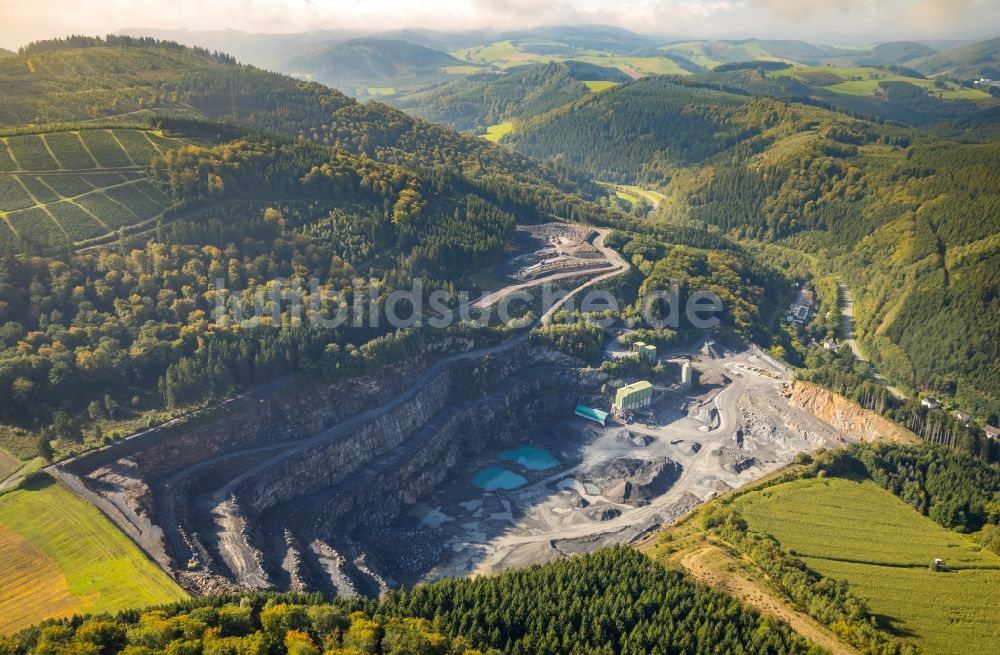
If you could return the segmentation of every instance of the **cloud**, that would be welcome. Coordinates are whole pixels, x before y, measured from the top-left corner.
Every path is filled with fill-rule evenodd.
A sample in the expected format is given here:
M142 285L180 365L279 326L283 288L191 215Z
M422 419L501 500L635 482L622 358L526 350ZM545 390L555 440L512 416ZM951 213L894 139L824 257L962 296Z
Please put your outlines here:
M17 47L30 40L76 33L102 34L125 27L210 30L227 28L259 32L284 32L344 28L376 31L406 27L424 27L442 30L482 28L499 30L550 24L610 24L642 32L675 36L720 37L759 36L813 39L832 34L863 39L974 35L986 36L1000 24L1000 0L417 0L174 0L167 2L147 0L0 0L0 46Z

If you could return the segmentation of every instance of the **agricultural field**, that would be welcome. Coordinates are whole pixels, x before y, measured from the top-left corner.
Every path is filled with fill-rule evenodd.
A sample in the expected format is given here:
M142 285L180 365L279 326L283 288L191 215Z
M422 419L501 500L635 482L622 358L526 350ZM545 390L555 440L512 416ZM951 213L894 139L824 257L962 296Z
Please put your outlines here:
M616 68L636 79L647 75L668 74L686 75L690 74L667 57L618 55L599 50L580 48L575 48L554 42L534 42L539 46L539 52L532 52L532 42L521 42L501 41L455 51L448 54L471 64L492 65L504 69L523 65L574 60L611 68Z
M115 612L185 599L186 594L95 508L47 477L25 488L0 496L0 634L7 634L47 618L70 616L77 613Z
M871 481L840 478L815 478L798 480L745 494L734 501L733 506L753 530L770 534L787 550L804 560L811 569L829 578L847 581L854 592L865 599L887 627L903 637L911 638L928 653L994 653L1000 641L1000 610L991 601L1000 585L1000 557L963 535L945 529ZM947 570L936 573L928 567L935 558L942 558Z
M469 64L465 65L454 65L442 67L442 72L451 75L469 75L477 73L484 70L482 67Z
M394 95L396 93L396 89L393 87L367 87L366 91L369 96L377 97L390 96Z
M597 81L583 81L590 91L596 93L612 88L618 85L618 83L609 81L595 80Z
M515 65L525 63L523 59L518 60L526 53L521 52L511 41L501 41L451 52L450 54L460 60L484 64L492 64L503 67L507 65Z
M659 192L633 185L625 185L599 182L597 183L614 191L616 196L632 205L645 201L654 207L658 207L660 203L666 199L665 195Z
M634 78L638 78L650 75L686 75L690 74L672 60L664 57L647 56L641 57L610 55L573 57L577 60L601 66L619 69Z
M503 137L512 132L514 128L513 123L509 121L507 121L494 125L488 126L486 134L482 137L494 143L498 143Z
M978 89L966 88L949 81L942 81L940 88L935 80L903 76L881 68L871 67L796 66L768 74L775 76L792 77L809 84L820 87L829 92L840 95L857 96L872 96L876 94L879 83L884 81L905 82L924 89L932 96L947 100L986 100L992 98L989 94Z
M80 242L106 234L118 228L152 220L170 205L169 199L147 180L146 167L153 158L186 143L182 140L164 136L154 131L131 128L83 129L0 136L0 249L17 249L25 244L43 246Z
M711 41L696 41L694 42L675 43L662 46L659 49L685 58L694 63L707 69L713 68L724 63L735 61L768 60L780 59L765 50L757 42L749 41L743 43Z

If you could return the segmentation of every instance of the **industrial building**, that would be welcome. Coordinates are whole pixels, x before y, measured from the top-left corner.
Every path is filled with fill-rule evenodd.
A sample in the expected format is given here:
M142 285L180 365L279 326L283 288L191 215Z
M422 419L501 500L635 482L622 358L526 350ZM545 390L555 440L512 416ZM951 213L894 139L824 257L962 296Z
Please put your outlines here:
M615 409L622 412L629 411L649 406L652 399L653 387L651 383L647 381L642 381L626 385L617 390L615 401Z
M632 352L637 353L640 357L652 362L657 362L657 350L656 346L642 342L635 342L632 346Z
M588 407L581 404L577 404L575 412L576 416L598 423L603 427L606 425L606 421L609 415L608 412Z

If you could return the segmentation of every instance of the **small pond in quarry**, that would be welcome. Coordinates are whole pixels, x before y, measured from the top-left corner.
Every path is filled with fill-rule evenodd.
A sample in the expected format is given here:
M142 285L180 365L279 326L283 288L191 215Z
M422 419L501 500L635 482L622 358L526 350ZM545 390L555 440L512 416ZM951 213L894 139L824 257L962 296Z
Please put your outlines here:
M498 459L516 463L529 470L536 471L541 471L553 468L558 466L559 462L549 451L541 448L526 446L503 452L498 455Z
M522 486L527 482L526 478L514 472L498 466L489 466L482 469L475 474L472 479L472 484L479 488L489 491L494 491L499 489L508 490L516 489Z
M559 460L549 451L541 448L525 446L514 449L502 452L496 457L501 461L514 463L529 471L543 471L559 466ZM515 472L500 466L493 465L480 469L473 477L471 481L474 486L487 491L494 491L499 489L508 490L516 489L527 483L527 478Z

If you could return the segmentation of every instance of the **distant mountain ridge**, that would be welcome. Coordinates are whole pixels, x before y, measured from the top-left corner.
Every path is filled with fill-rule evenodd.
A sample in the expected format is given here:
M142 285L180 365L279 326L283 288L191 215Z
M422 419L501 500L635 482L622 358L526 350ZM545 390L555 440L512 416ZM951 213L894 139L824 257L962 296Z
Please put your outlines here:
M283 59L278 68L293 74L306 73L313 79L336 87L345 88L361 85L367 87L390 86L402 80L412 84L422 79L436 79L444 75L441 69L446 66L458 65L462 63L449 54L406 41L370 38L361 38L342 42L317 45Z
M738 236L795 244L795 248L822 253L857 295L862 343L881 370L914 389L927 383L956 397L964 409L986 416L1000 414L1000 305L994 302L1000 253L995 246L1000 185L994 172L1000 163L998 143L958 143L894 124L865 121L821 107L731 93L681 78L651 77L594 94L523 122L507 139L511 146L530 156L587 172L595 179L659 189L672 200L660 204L679 222L693 220L713 225ZM888 82L889 93L908 94L921 89L905 82Z
M993 79L1000 79L1000 36L990 39L962 46L926 57L910 61L908 65L923 73L930 75L944 75L965 79L975 79L982 77Z
M532 117L576 100L592 92L585 82L607 82L613 84L628 82L632 79L620 70L572 60L560 63L534 64L509 69L505 75L491 72L468 76L412 94L403 96L394 100L395 105L425 119L450 125L458 129L481 133L489 126L502 121Z
M868 56L860 55L855 63L862 65L898 65L922 57L930 56L939 53L936 49L924 44L912 41L897 41L876 45L870 52Z

